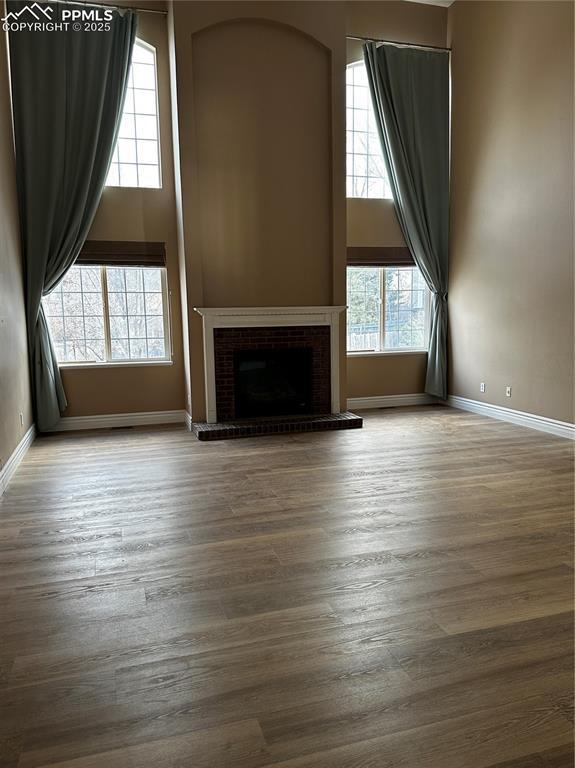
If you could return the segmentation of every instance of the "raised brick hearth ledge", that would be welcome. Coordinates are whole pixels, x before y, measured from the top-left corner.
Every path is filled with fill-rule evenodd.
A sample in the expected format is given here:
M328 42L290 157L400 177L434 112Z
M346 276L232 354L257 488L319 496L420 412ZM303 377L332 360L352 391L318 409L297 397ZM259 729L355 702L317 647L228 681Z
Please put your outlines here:
M270 418L262 418L255 420L240 420L232 422L214 423L192 423L192 430L198 439L203 441L267 435L361 428L363 424L362 418L350 412L313 416L301 416Z

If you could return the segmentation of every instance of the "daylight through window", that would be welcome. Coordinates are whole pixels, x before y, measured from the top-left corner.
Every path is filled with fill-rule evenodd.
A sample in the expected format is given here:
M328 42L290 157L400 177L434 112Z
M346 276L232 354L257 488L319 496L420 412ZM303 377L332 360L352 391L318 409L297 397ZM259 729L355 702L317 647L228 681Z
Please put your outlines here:
M158 119L156 61L155 48L137 39L134 46L125 102L118 137L106 183L109 186L159 188L161 184L159 153L159 130Z
M348 306L347 329L347 352L370 351L374 352L397 349L423 349L427 346L429 302L429 291L417 267L347 267L347 300Z
M346 78L346 91L347 197L370 198L392 198L392 195L383 158L370 96L366 70L363 61L347 65Z
M169 337L166 277L165 269L157 267L122 267L76 266L71 268L56 289L43 298L43 305L58 360L62 363L97 363L169 359Z

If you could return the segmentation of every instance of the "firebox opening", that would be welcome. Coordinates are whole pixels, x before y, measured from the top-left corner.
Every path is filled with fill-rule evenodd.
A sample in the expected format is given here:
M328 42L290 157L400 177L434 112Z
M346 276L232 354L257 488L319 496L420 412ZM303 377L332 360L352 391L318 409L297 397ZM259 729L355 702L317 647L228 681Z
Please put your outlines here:
M245 418L265 416L282 416L312 413L312 348L252 349L236 351L234 355L235 418Z

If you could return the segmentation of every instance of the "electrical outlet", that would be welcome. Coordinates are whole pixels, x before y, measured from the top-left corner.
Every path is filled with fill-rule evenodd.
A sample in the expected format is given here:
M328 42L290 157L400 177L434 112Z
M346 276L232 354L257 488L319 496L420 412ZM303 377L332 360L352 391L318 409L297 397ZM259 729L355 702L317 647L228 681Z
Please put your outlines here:
M20 420L20 424L23 428L24 424L24 418L23 413L20 413L19 416Z
M486 383L482 382L480 384L480 391L481 393L485 393L485 384Z
M512 390L511 386L507 386L506 389L506 396L510 398L512 395Z

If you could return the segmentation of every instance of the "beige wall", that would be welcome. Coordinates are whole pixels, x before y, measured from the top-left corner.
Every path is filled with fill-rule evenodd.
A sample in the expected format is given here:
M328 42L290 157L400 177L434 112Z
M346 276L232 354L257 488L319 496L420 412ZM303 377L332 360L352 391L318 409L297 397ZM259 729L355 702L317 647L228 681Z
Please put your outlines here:
M0 32L0 254L0 468L4 465L33 422L30 394L24 301L23 271L21 260L13 145L6 42L5 32ZM0 3L0 12L4 15L4 3ZM19 415L23 414L23 426Z
M182 195L183 243L188 301L192 386L192 416L197 421L205 418L201 321L193 306L239 306L324 305L345 303L344 115L345 5L337 2L194 2L173 4L173 19ZM345 356L342 342L342 391L345 399Z
M386 353L375 355L354 355L349 357L347 370L348 382L348 396L356 398L410 394L420 394L424 391L427 353Z
M346 3L347 15L346 33L351 36L370 37L426 45L445 46L447 29L447 9L439 7L408 2L367 2L350 0ZM348 361L348 397L359 397L422 393L425 381L425 355L415 353L411 355L391 353L371 356L349 356ZM347 199L347 245L352 246L404 246L405 242L400 230L391 200ZM347 41L347 63L362 59L361 42Z
M573 4L568 2L456 2L449 11L452 44L453 111L450 309L451 360L450 393L562 420L573 421ZM505 386L512 386L512 399L505 397ZM485 395L479 393L480 381L487 383Z
M171 319L173 350L173 365L114 365L103 368L63 367L63 379L69 404L65 416L72 416L181 409L185 407L184 384L184 369L175 204L167 27L167 16L143 13L139 17L138 36L156 48L157 64L161 147L162 189L133 189L114 187L106 187L88 239L109 240L166 241L168 281L171 297Z

